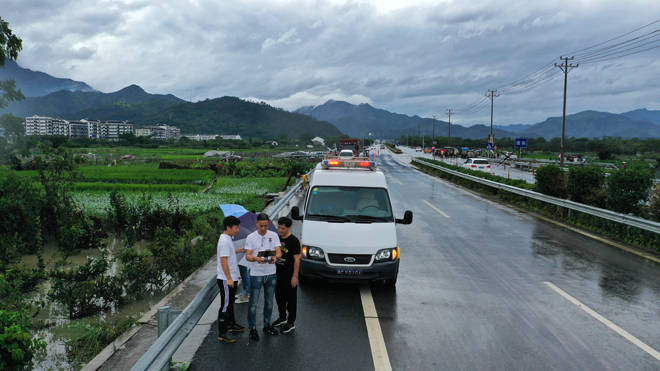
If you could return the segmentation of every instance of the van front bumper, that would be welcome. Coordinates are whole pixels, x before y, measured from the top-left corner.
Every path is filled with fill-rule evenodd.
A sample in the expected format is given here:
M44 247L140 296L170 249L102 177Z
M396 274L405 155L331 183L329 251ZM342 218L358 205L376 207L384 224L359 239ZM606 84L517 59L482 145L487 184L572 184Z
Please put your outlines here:
M300 274L306 278L325 279L329 281L345 281L368 280L387 280L397 278L399 267L399 260L389 262L375 263L368 267L364 267L347 265L338 266L334 265L328 265L328 262L309 259L301 259L300 268Z

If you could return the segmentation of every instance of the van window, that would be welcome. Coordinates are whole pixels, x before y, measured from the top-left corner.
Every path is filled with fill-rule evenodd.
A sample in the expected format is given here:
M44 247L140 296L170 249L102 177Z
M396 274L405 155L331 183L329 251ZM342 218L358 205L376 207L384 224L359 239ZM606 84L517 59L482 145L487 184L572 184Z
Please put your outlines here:
M311 189L305 216L306 219L315 220L361 222L393 222L394 220L388 195L387 190L382 188L356 187L318 186Z

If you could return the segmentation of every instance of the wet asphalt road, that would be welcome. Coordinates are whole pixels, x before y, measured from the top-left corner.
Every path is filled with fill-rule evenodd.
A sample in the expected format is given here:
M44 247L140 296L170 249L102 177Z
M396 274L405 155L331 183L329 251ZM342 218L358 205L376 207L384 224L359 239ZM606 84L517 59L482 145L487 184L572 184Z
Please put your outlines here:
M391 154L382 154L379 165L388 177L395 213L400 218L406 209L414 212L414 224L396 226L402 253L399 279L395 290L375 283L370 285L392 369L405 370L659 370L660 361L558 294L546 282L554 285L655 350L660 350L660 265L490 201L414 170L395 161ZM195 356L190 370L248 369L253 370L373 370L374 366L358 286L314 283L299 287L299 316L294 332L273 337L262 333L260 342L250 341L247 333L240 334L238 342L231 344L217 342L217 328L207 337ZM237 304L237 321L246 325L246 304Z

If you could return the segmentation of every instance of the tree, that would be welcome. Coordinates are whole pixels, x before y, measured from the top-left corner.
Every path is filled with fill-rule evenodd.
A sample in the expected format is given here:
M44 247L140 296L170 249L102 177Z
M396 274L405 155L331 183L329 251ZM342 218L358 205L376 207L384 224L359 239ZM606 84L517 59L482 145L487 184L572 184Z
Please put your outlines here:
M4 67L6 59L14 61L18 58L18 53L22 48L22 40L12 33L12 31L9 27L9 24L0 17L0 67ZM0 82L0 108L8 107L9 103L23 100L25 97L20 90L16 90L15 80L7 79Z
M305 131L306 132L302 132L298 135L298 139L304 143L307 144L311 144L311 140L316 136L311 132Z

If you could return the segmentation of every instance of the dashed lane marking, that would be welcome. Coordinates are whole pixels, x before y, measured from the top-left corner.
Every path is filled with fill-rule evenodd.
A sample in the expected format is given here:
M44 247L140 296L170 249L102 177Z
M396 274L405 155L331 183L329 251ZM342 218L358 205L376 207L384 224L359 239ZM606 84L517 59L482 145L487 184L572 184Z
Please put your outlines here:
M427 201L425 200L421 200L424 202L429 206L438 212L442 215L447 218L450 218L450 216L443 212Z
M582 303L550 282L545 282L543 283L584 311L622 336L626 339L646 352L653 357L660 361L660 353L621 328L604 317Z
M389 358L379 321L369 284L360 285L360 293L365 319L374 365L375 371L391 371L392 369Z

